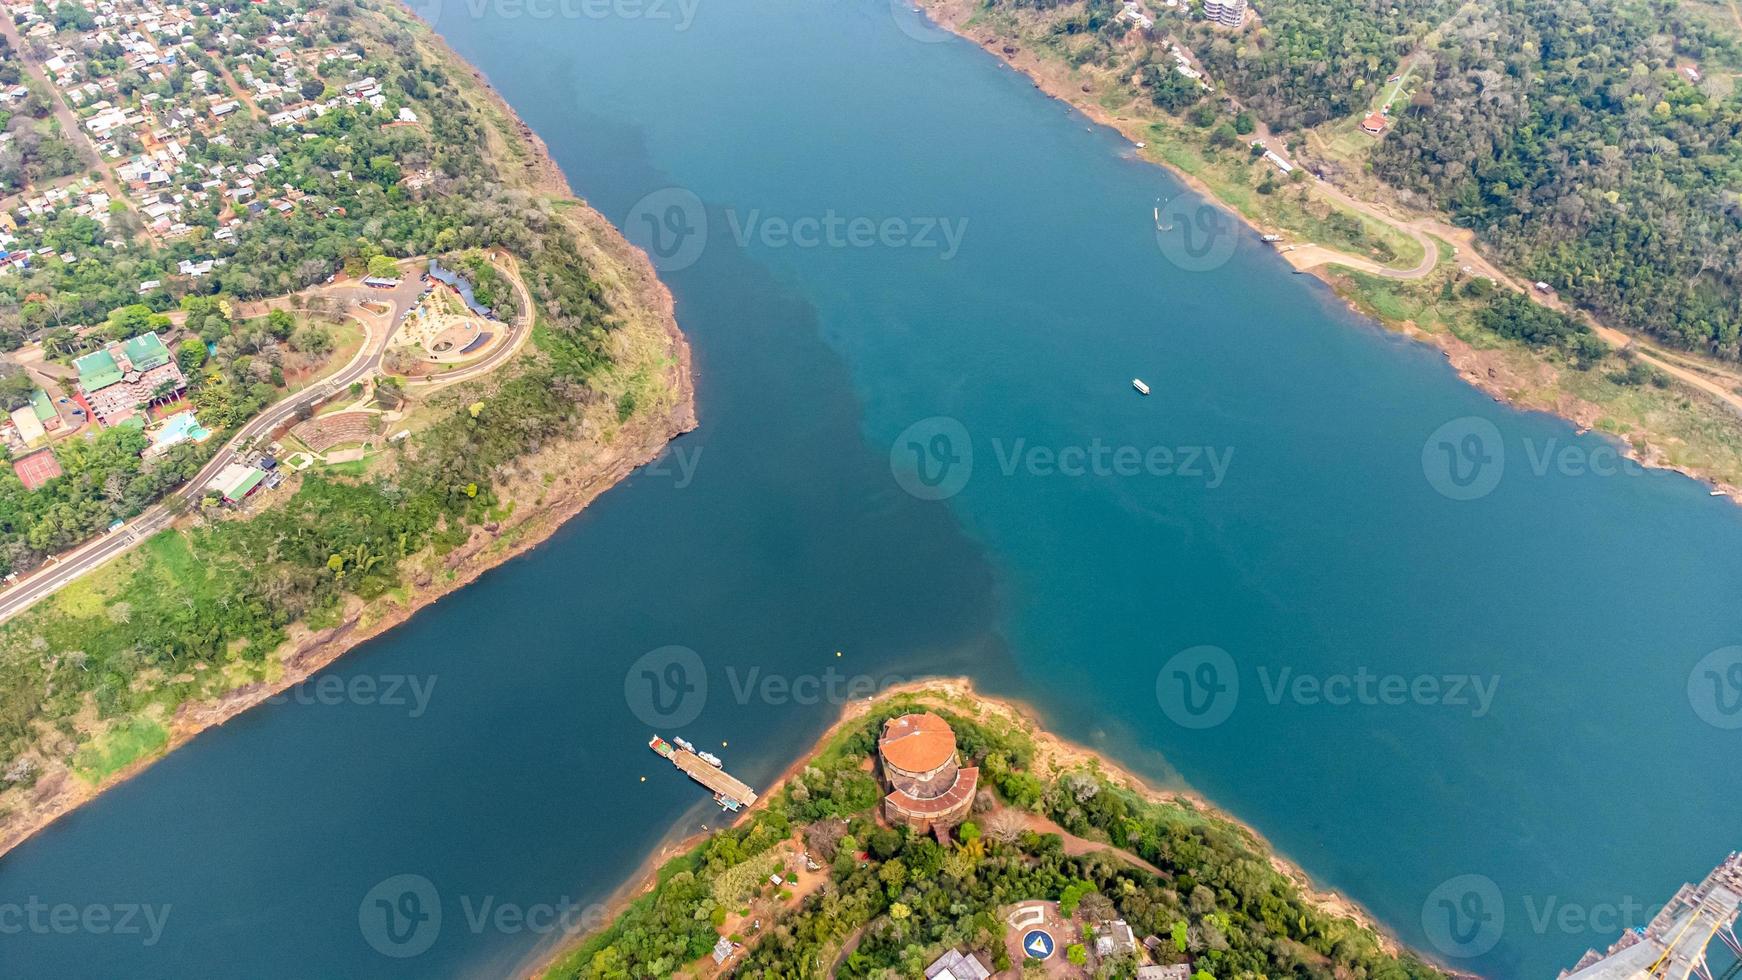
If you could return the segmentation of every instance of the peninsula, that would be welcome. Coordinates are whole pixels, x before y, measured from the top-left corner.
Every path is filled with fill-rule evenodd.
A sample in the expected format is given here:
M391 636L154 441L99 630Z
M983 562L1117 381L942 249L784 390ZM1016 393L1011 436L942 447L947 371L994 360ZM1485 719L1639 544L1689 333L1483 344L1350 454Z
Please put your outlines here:
M1017 706L980 695L963 678L906 683L847 706L840 720L731 826L690 841L616 900L608 924L557 954L538 971L548 980L618 976L737 977L920 975L939 962L955 963L954 977L982 976L1024 966L1053 975L1196 978L1312 972L1422 978L1446 975L1389 937L1358 905L1315 889L1303 871L1278 857L1256 833L1196 796L1155 789L1100 756L1044 732Z
M78 142L94 133L99 180L34 172L8 239L52 240L61 251L12 264L0 284L29 327L50 324L40 343L11 336L3 376L57 392L28 451L42 466L4 472L0 495L12 502L5 560L20 571L118 517L110 532L47 563L0 629L0 853L197 734L302 681L348 650L536 543L695 423L689 351L649 260L572 192L542 144L471 68L403 8L385 1L279 3L240 10L137 1L118 5L151 30L130 34L108 20L18 15L36 95L81 121L56 132ZM145 393L120 369L101 375L94 359L144 358L174 350L149 364L166 379ZM133 52L120 64L166 76L163 91L147 91L100 57L109 41ZM60 47L90 60L36 59Z

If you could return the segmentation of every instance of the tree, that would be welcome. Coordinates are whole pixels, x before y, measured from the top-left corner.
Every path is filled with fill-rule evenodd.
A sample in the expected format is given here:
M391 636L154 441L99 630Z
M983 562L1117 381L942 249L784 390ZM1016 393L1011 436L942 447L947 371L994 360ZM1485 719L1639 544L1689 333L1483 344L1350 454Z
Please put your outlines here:
M400 275L397 262L391 257L384 255L376 255L368 260L367 268L369 277L396 278Z
M208 351L205 343L201 339L189 337L183 340L178 344L176 358L179 368L186 374L190 374L200 368L205 362L208 356Z

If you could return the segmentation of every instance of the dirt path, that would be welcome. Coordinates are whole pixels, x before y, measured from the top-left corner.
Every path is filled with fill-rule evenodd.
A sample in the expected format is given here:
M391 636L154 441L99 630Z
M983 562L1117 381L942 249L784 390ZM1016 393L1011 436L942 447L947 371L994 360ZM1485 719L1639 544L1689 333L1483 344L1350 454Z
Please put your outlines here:
M1133 865L1144 869L1164 879L1170 876L1159 868L1128 851L1107 843L1098 842L1079 837L1070 833L1050 819L1033 812L1008 809L1008 812L1019 814L1025 828L1040 834L1056 834L1062 838L1064 853L1073 857L1099 853L1111 854Z

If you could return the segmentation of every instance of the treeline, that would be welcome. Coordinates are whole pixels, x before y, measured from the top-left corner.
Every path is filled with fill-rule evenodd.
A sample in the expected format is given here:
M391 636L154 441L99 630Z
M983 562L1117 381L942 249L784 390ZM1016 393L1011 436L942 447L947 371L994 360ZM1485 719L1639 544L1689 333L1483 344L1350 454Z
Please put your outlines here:
M1373 154L1375 173L1471 226L1511 264L1618 324L1656 336L1675 346L1737 358L1742 325L1742 160L1742 100L1711 97L1678 69L1698 56L1736 58L1734 41L1714 34L1675 4L1653 0L1504 0L1470 7L1447 31L1437 52L1431 85L1414 100Z

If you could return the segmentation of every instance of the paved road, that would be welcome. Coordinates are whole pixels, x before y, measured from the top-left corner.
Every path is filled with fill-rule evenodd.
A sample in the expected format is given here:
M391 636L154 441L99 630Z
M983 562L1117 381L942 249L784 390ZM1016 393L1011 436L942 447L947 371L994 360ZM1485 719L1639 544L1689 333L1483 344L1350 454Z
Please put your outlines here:
M0 12L0 36L5 36L11 43L15 54L27 73L44 87L51 102L51 108L62 130L62 136L80 149L90 168L100 172L107 190L112 200L119 201L133 212L133 205L104 161L83 127L63 98L60 91L27 53L26 43L10 15Z
M378 371L390 336L422 293L422 284L415 275L406 277L396 290L378 290L351 283L317 289L312 293L344 300L387 302L392 308L385 318L358 309L352 313L366 328L365 342L349 363L328 378L278 402L244 425L206 465L182 488L128 522L123 529L106 534L53 558L0 593L0 622L10 618L80 576L123 553L173 523L178 516L204 496L208 482L231 460L236 450L340 390Z

